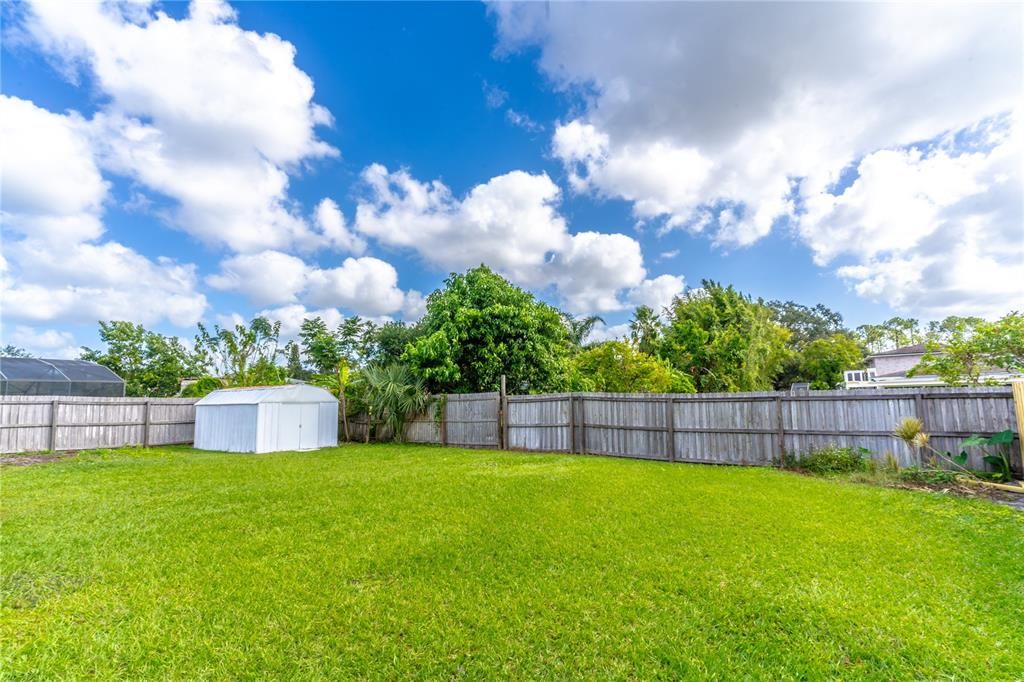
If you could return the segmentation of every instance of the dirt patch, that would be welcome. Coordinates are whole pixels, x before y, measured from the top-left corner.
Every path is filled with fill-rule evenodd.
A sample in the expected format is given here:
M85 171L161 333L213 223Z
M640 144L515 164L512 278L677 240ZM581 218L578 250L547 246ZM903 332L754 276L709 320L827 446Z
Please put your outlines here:
M996 503L1011 507L1020 511L1024 511L1024 494L1019 494L979 485L971 485L954 483L941 485L912 482L889 483L889 487L911 490L926 491L957 495L959 496L986 499Z
M0 455L0 465L11 466L26 466L56 462L76 455L78 451L63 451L54 453L43 452L8 454Z

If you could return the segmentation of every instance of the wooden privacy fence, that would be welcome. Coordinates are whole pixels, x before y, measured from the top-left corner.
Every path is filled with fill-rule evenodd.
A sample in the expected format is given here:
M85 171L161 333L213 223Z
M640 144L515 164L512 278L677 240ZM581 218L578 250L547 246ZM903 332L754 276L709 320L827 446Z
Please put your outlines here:
M189 443L193 442L196 399L166 399L34 396L3 396L0 400L0 452L7 453L52 450L66 450L133 445L144 446Z
M405 438L408 442L425 443L464 447L502 448L500 424L501 393L497 392L466 394L450 394L435 397L425 413L406 422ZM353 440L365 439L366 420L360 416L353 423ZM379 439L390 438L391 434L382 429Z
M890 434L902 417L918 416L937 450L958 452L961 439L973 434L989 434L1009 428L1019 434L1021 414L1024 410L1024 383L1013 387L894 389L841 391L687 394L570 393L510 396L500 392L439 396L425 413L406 423L407 441L455 446L605 455L669 461L757 465L778 464L783 453L799 453L831 444L868 448L879 458L890 451L903 467L919 463L919 455ZM87 397L7 396L0 398L0 453L193 442L195 399L93 398ZM1017 474L1024 474L1019 439L1013 444L1011 462ZM351 419L350 428L354 441L365 438L366 421ZM969 466L984 470L981 453L973 449ZM1013 390L1021 395L1016 416Z
M671 461L758 465L779 464L784 453L800 453L832 444L870 449L878 459L891 452L903 467L919 463L919 454L891 435L894 428L903 417L919 417L937 450L959 452L959 442L971 434L988 434L1010 428L1020 433L1010 387L889 389L846 391L680 394L573 393L505 397L504 441L509 449L596 454ZM1019 439L1012 448L1011 459L1016 472L1023 473ZM973 447L969 467L985 469L979 450Z

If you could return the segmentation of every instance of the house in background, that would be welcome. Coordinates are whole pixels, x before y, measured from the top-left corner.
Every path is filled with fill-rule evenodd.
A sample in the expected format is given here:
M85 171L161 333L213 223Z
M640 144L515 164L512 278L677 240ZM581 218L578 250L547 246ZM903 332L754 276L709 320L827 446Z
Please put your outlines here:
M869 355L865 360L866 368L857 370L848 370L844 372L844 389L867 388L935 386L947 385L942 379L933 374L918 374L908 377L908 372L921 361L927 350L926 344L915 344ZM1008 383L1021 375L1001 370L990 370L982 373L979 379L983 382Z

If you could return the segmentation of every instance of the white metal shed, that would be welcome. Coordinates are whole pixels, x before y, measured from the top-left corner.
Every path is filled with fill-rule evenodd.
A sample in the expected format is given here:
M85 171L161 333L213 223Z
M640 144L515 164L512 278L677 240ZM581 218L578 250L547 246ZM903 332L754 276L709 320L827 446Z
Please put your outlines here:
M337 446L338 401L332 394L322 388L301 384L216 390L196 402L194 447L198 449L234 452L252 452L259 453L294 450L306 450Z

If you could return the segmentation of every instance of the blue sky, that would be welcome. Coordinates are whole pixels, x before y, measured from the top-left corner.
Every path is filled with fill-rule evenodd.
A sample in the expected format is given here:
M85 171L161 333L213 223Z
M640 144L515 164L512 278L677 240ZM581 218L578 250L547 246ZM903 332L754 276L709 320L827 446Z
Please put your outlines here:
M83 6L72 20L43 3L4 7L2 79L7 134L27 141L5 159L4 254L6 265L3 339L48 355L95 343L98 317L134 319L166 333L191 337L195 321L219 322L264 311L293 320L310 311L412 320L422 312L422 300L448 273L481 259L557 306L603 316L613 337L636 303L663 303L681 288L714 278L757 296L833 306L851 326L903 313L928 319L950 313L998 314L1024 303L1020 195L1020 59L1002 59L1021 47L1020 10L1007 5L967 14L954 8L927 18L884 7L747 6L531 5L248 2L196 12L184 3L157 5L130 15ZM879 49L876 27L904 21L912 34ZM758 26L775 22L781 35L751 43ZM705 21L723 29L715 45L696 32ZM828 34L840 19L860 28L864 35ZM786 36L796 18L820 30ZM253 47L278 50L290 43L265 62L246 51ZM258 109L263 122L232 126ZM914 29L929 39L913 55ZM319 218L335 214L333 238ZM225 227L225 215L252 221ZM802 50L779 49L795 40L806 42ZM874 75L889 66L887 83Z

